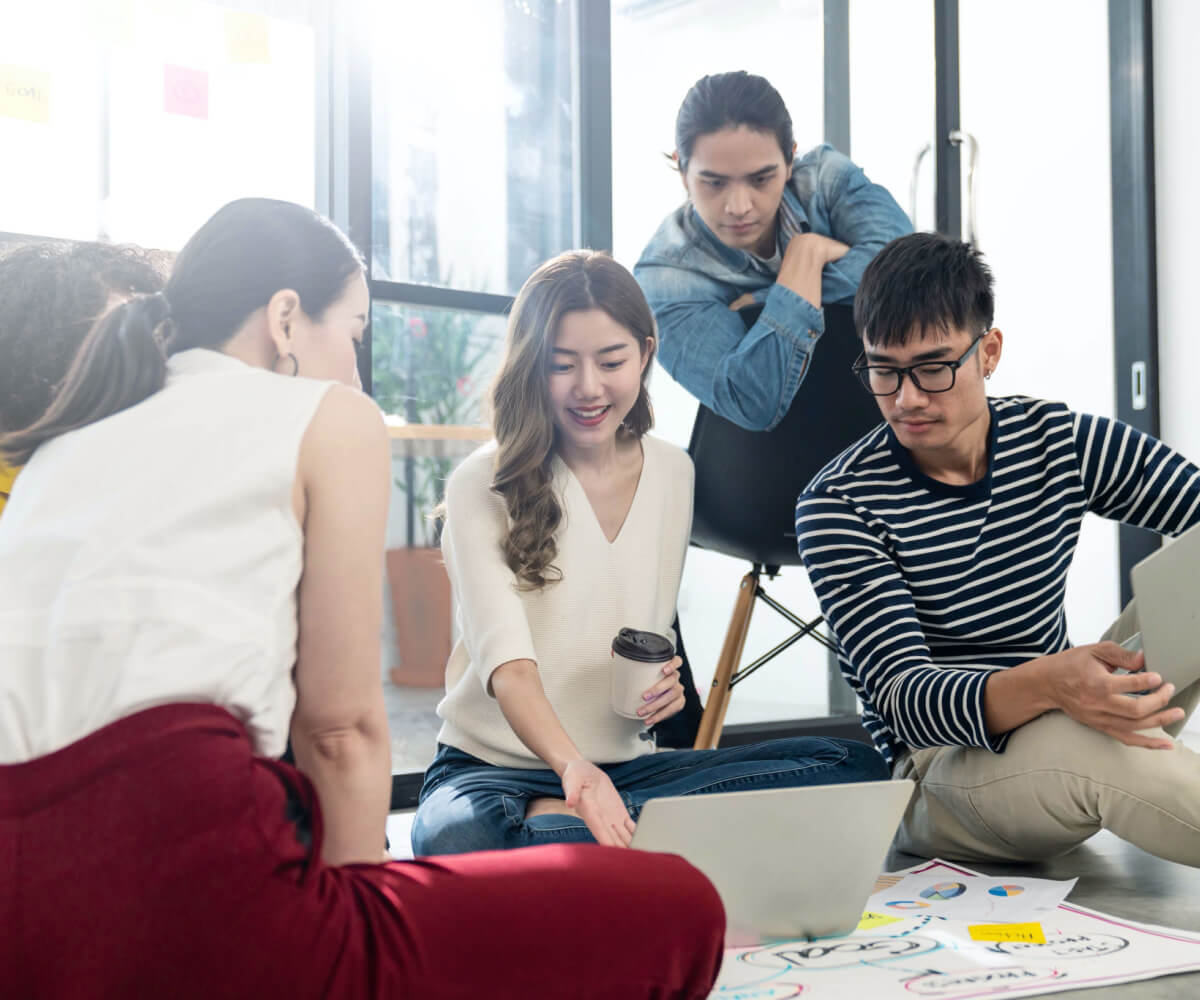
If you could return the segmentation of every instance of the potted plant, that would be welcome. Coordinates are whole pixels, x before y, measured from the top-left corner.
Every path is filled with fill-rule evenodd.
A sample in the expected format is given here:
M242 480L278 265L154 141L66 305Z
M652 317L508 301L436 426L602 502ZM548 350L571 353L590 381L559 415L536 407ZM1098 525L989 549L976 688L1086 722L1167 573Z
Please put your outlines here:
M459 311L406 308L377 313L372 322L373 395L385 412L402 416L407 422L431 425L478 425L482 416L483 381L476 374L495 352L498 340L477 317ZM451 641L451 594L440 551L440 524L434 515L444 496L444 487L455 459L436 453L404 457L395 483L404 498L405 545L387 551L386 560L397 643L397 664L389 671L392 682L401 686L437 687L442 684Z

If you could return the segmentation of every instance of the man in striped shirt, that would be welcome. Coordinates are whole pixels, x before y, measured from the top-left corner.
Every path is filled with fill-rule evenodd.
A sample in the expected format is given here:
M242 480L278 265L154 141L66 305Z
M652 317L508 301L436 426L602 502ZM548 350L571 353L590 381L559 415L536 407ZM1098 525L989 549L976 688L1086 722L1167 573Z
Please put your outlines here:
M796 526L801 556L838 643L842 670L864 705L864 723L897 777L912 777L919 787L899 832L898 847L917 855L1028 861L1066 852L1103 827L1159 856L1200 867L1200 757L1173 739L1200 698L1200 681L1178 693L1113 640L1072 648L1067 633L1063 599L1067 574L1085 511L1174 536L1200 520L1200 469L1155 439L1115 420L1071 412L1064 405L1025 397L987 398L984 384L1001 358L1002 333L993 327L992 277L978 253L958 240L923 232L895 240L881 251L864 274L855 305L856 325L865 345L859 375L878 401L885 423L834 459L798 498ZM1136 610L1130 606L1107 635L1119 641L1136 631Z

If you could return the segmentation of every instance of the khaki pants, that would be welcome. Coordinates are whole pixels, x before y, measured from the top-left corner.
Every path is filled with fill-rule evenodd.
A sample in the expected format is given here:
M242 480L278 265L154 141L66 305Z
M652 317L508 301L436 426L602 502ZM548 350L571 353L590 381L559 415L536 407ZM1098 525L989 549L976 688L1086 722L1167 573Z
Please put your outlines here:
M1033 861L1064 854L1103 828L1161 858L1200 867L1200 756L1178 743L1173 750L1136 749L1054 710L1014 730L1002 755L967 747L943 747L919 750L898 758L893 777L914 779L918 786L897 835L896 847L919 856L964 860ZM1185 708L1185 719L1167 728L1176 737L1200 700L1200 680L1177 694L1171 704ZM1103 637L1119 642L1137 631L1136 609L1132 602Z

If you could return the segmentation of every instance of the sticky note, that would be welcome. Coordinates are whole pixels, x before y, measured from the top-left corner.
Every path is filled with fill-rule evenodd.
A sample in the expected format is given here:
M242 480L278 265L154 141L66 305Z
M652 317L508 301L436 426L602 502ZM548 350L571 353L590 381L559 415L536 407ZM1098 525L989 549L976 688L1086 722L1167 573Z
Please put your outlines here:
M0 116L15 118L34 122L45 123L49 121L49 107L50 73L23 66L0 64Z
M169 113L204 119L208 119L208 104L209 88L207 71L171 65L164 65L164 110Z
M968 930L971 939L979 941L1001 942L1014 941L1041 944L1047 943L1041 923L1012 923L1010 924L991 924L969 925Z
M270 63L269 21L266 16L260 14L228 10L225 14L225 25L226 43L230 61L234 63Z
M869 930L881 927L898 922L901 922L904 918L869 911L865 911L857 928L859 930Z

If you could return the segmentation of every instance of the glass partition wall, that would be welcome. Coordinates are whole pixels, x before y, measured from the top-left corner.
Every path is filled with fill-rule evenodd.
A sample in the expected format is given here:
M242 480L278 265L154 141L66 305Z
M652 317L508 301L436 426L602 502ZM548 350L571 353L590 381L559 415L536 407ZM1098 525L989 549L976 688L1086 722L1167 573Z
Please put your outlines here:
M687 90L707 73L744 69L766 77L781 93L792 117L796 140L801 152L823 142L823 6L820 0L750 0L734 5L713 0L614 0L612 13L613 109L613 251L616 259L631 269L662 219L684 201L685 192L669 155L674 151L674 120ZM680 627L701 697L710 686L740 580L750 566L719 553L692 547L688 554L679 600ZM829 711L826 650L806 639L737 687L725 717L728 726L826 715ZM694 398L656 365L650 385L658 435L686 448L698 406ZM769 587L772 595L807 620L821 613L802 568L788 569ZM783 619L763 609L753 616L746 644L746 662L790 636L794 630Z
M5 4L0 11L0 199L0 231L42 237L133 242L174 252L217 207L241 195L264 195L314 205L316 152L315 117L318 44L311 3L302 0L236 0L231 3L48 0L35 4Z
M1138 0L1001 5L979 0L752 0L733 6L708 0L452 0L435 4L313 0L51 1L5 10L0 38L0 148L21 153L0 158L0 242L32 237L128 240L171 251L222 202L248 193L286 198L325 210L347 229L371 264L372 350L361 371L392 425L394 486L388 540L383 674L393 732L394 805L410 804L434 745L445 657L453 640L453 614L431 514L456 463L488 437L481 401L497 362L511 297L538 262L575 245L609 248L627 267L684 192L669 163L675 114L687 88L704 73L743 68L769 77L787 100L801 150L832 136L922 227L972 234L998 271L999 324L1010 335L995 391L1055 395L1092 412L1113 413L1114 345L1112 261L1123 249L1112 237L1108 81L1114 11L1141 9ZM830 712L825 654L804 641L737 689L727 727L765 722L783 733L794 720ZM701 692L714 668L743 564L693 548L680 597L681 625ZM1086 526L1068 598L1073 636L1084 642L1116 610L1115 534L1103 524ZM697 404L659 370L652 377L658 435L686 446ZM802 571L788 571L777 595L806 616L818 610ZM747 641L747 653L775 644L785 627L760 613ZM956 139L938 134L952 93ZM998 61L1023 73L992 73Z
M371 390L392 421L394 486L389 524L383 669L396 774L420 772L433 757L445 663L454 637L454 608L438 545L439 533L434 514L454 465L487 439L482 398L500 359L510 298L540 262L578 244L579 17L576 3L551 0L511 3L492 0L449 0L436 4L375 4L369 20L371 92L371 232L369 254L373 298ZM454 39L451 45L428 44L431 39ZM398 45L400 39L424 39L424 43Z

